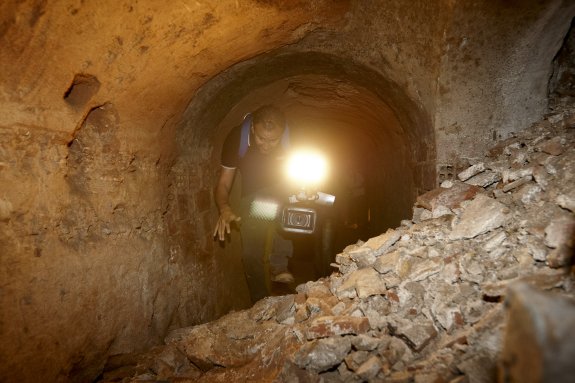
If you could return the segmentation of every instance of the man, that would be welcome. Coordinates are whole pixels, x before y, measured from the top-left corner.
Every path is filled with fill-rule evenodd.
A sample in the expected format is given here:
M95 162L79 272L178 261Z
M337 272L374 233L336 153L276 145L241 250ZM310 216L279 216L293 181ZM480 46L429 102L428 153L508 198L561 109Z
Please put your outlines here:
M223 146L221 160L221 173L215 189L215 199L220 215L213 234L221 241L225 241L225 235L230 233L230 225L241 220L240 231L242 239L242 259L251 297L254 302L270 294L266 274L266 246L271 239L270 271L274 274L273 281L283 283L293 283L293 277L287 270L288 259L292 254L292 243L279 233L275 223L251 217L248 213L250 206L256 197L278 198L277 191L281 189L283 177L283 158L288 141L288 133L283 113L277 107L266 105L256 110L252 115L247 115L242 125L235 127L227 136ZM242 181L241 189L242 202L239 210L242 218L230 206L229 197L236 171L240 170Z

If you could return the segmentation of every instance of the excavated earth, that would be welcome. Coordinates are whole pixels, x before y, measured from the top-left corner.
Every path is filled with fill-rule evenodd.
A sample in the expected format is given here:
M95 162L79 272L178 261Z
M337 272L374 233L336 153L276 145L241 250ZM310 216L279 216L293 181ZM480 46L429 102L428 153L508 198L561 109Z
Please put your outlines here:
M366 242L352 245L336 256L335 271L330 277L299 285L293 295L266 297L248 310L233 312L213 322L172 331L165 340L165 344L143 355L118 355L109 360L100 382L137 382L158 381L181 382L438 382L547 381L560 382L573 380L575 348L572 333L575 323L575 312L572 258L575 244L575 107L566 107L492 148L484 159L417 199L412 220L402 221L402 225Z

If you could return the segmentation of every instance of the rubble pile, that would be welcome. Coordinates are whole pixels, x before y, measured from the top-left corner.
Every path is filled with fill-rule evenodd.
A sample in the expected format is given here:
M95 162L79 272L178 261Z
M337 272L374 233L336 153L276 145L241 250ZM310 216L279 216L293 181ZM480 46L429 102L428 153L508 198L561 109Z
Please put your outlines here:
M475 163L452 180L417 198L412 220L402 221L401 226L365 242L348 246L337 258L333 266L339 270L329 277L297 286L297 294L264 298L248 310L231 313L213 322L174 331L165 339L166 345L131 360L111 360L101 381L145 382L159 380L177 382L403 382L430 383L434 382L559 381L575 374L571 361L575 355L575 343L568 330L575 325L575 312L572 261L575 245L575 115L574 109L556 113L539 123L494 147L484 159Z

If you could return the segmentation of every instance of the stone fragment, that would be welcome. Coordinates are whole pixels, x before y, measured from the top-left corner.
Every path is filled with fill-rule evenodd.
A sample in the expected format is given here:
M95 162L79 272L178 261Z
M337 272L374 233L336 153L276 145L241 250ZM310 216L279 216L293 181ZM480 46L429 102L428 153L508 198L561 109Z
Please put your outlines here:
M540 201L541 197L542 188L538 185L534 184L526 184L517 191L515 198L519 200L526 205L535 203Z
M380 329L384 328L387 324L386 317L391 311L390 303L383 297L379 295L375 295L366 300L362 301L359 306L364 315L364 316L368 318L371 329Z
M473 165L468 168L457 175L460 181L465 181L474 176L486 170L485 169L484 163L479 163L474 165Z
M360 334L367 332L370 328L368 319L364 317L340 316L327 316L314 319L307 329L306 334L307 339L310 340L320 338L330 337L335 335Z
M277 315L278 306L283 304L284 302L289 301L293 304L293 296L290 298L282 297L273 297L269 296L271 297L266 297L256 302L249 312L250 319L257 321L266 321L272 318Z
M502 172L502 180L504 184L507 184L516 180L518 180L522 178L528 177L533 175L533 167L527 167L529 168L511 169L507 169Z
M381 369L382 365L380 359L376 356L372 356L366 361L355 371L357 375L361 377L363 380L368 381L375 378Z
M367 248L363 247L349 252L350 257L357 265L359 269L367 267L371 265L375 262L376 258L372 249Z
M339 374L339 378L337 379L328 380L324 380L325 383L331 382L354 383L363 383L361 378L360 378L352 371L348 369L345 363L342 363L338 366L337 371ZM308 382L306 381L299 381L302 382Z
M464 182L468 184L477 186L485 188L501 180L501 176L499 172L490 171L486 171L473 177Z
M453 214L452 210L444 206L441 205L437 207L432 211L432 218L438 218L447 215L451 215Z
M354 351L356 352L352 352L346 356L344 360L346 365L349 369L354 371L369 358L370 354L369 352L365 351ZM352 343L353 345L353 340Z
M484 195L478 195L466 208L462 214L459 221L455 225L448 237L452 240L467 238L473 238L478 235L486 233L503 225L506 219L505 213L506 209L504 205L497 201Z
M335 260L336 263L342 265L348 266L352 264L354 262L353 261L348 252L344 252L336 255Z
M287 295L283 301L280 301L277 307L276 321L279 323L288 324L293 324L295 312L295 295Z
M390 229L383 234L379 236L370 239L363 245L374 251L374 255L378 256L383 254L394 244L401 238L403 231Z
M419 352L424 348L437 336L437 332L431 321L423 320L425 321L410 322L399 325L395 330L395 335L400 337L406 341L407 343L414 351Z
M306 302L306 306L308 314L308 317L311 317L319 315L322 316L326 316L332 315L331 306L328 302L325 301L325 298L309 297ZM337 302L337 298L332 296L331 298L335 299ZM330 303L334 303L333 301Z
M378 272L372 268L363 268L365 269L360 269L353 272L348 275L343 283L337 288L336 292L337 298L353 298L357 296L361 298L376 294L383 294L386 290L385 283Z
M548 254L546 258L546 262L548 266L554 268L558 268L570 265L572 260L575 256L575 248L563 244L558 247L554 249Z
M390 271L394 271L399 258L399 251L394 251L383 255L377 258L372 267L380 273L383 274L389 273Z
M507 237L506 233L504 231L500 231L496 233L495 233L488 238L484 244L483 247L487 252L491 252L498 248L504 242Z
M332 295L330 290L328 281L318 280L320 281L309 281L303 285L298 286L296 289L298 292L303 292L309 297L311 296L320 298L324 297L328 297ZM301 291L298 291L298 287L303 286Z
M433 218L432 212L429 210L422 208L420 208L414 207L414 211L413 220L416 223L429 220Z
M443 188L449 188L453 187L454 184L453 181L449 180L445 180L439 185Z
M364 334L360 334L352 338L352 344L356 350L363 351L371 351L377 348L380 343L380 339Z
M545 229L545 245L551 248L559 248L562 244L572 248L575 244L575 219L571 213L554 217Z
M439 273L442 269L443 265L440 259L433 258L429 259L422 260L418 258L411 258L415 260L410 266L410 270L406 277L413 281L420 281L426 279L432 275Z
M530 240L527 244L527 249L529 253L533 258L534 260L543 262L546 261L547 257L548 249L542 244L533 240Z
M443 206L451 209L459 207L462 202L473 198L481 189L476 186L470 185L457 181L455 181L452 187L447 189L445 188L437 188L417 197L416 206L420 206L428 210L432 211L439 206Z
M505 192L508 192L531 181L534 178L530 175L523 177L507 184L501 189Z
M378 272L372 268L369 268L367 272L363 273L363 276L357 280L356 285L356 290L357 296L361 299L366 298L370 296L383 294L387 291L385 282Z
M575 375L575 342L573 342L573 330L575 326L575 303L556 294L543 293L524 283L518 283L510 287L506 300L506 306L508 310L506 329L503 342L502 363L503 372L509 381L520 382L564 382L571 381Z
M300 367L320 372L327 370L341 363L345 357L351 350L351 340L347 337L332 337L330 338L322 339L307 343L298 351L294 357L294 363Z
M533 176L536 183L544 190L546 190L549 184L549 176L547 172L543 166L538 166L534 168L533 172Z
M565 209L572 211L570 212L575 212L575 192L573 191L572 190L570 194L563 194L559 195L556 199L556 203L561 207Z
M564 146L566 141L563 137L558 136L550 139L538 145L538 149L546 153L554 156L558 156L562 154L565 150Z

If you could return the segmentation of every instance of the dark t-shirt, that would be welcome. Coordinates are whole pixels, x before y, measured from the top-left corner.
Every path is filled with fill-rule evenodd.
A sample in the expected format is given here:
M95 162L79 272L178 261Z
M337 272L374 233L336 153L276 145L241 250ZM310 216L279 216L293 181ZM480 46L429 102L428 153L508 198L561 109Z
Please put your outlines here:
M270 194L276 191L273 189L279 187L284 178L284 165L285 152L279 144L277 149L270 153L265 155L260 153L255 146L254 139L250 135L250 140L251 144L244 156L240 159L239 152L241 133L241 126L234 127L226 138L223 145L221 159L222 166L229 168L237 168L241 172L242 184L242 197L251 196L256 193Z

